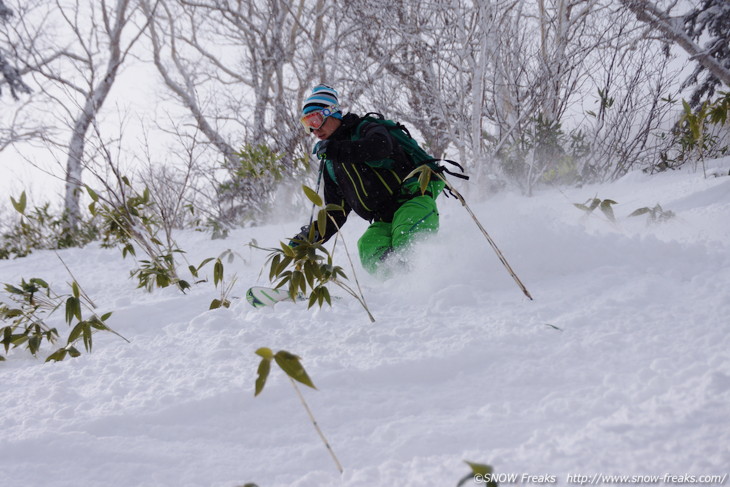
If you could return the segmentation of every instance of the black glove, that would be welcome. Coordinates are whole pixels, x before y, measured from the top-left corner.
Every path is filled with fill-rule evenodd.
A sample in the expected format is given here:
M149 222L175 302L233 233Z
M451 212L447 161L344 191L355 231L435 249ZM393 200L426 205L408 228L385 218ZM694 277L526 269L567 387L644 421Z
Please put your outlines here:
M327 140L322 140L315 145L314 152L318 159L327 159L327 149L331 141Z
M289 241L289 246L293 248L296 247L305 241L309 241L310 225L306 225L301 227L301 231L296 235ZM312 242L316 242L321 238L316 228L314 232L314 237Z

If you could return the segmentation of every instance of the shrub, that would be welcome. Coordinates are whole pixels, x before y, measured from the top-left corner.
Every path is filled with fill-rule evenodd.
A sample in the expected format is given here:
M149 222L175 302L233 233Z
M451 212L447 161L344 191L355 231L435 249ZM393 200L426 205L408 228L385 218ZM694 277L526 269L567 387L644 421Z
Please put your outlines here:
M305 166L304 159L296 159L289 161L280 153L274 151L264 144L254 145L246 143L239 153L237 165L227 162L222 166L227 173L227 179L218 185L217 191L221 210L221 223L228 225L259 221L271 206L276 189L285 176Z
M51 213L49 202L29 210L27 206L27 197L24 191L18 199L10 198L13 208L20 217L6 225L0 237L0 259L6 259L24 257L30 254L35 250L56 249L84 246L99 237L99 229L94 218L81 220L76 230L69 228L67 214L63 212L59 214Z
M316 220L310 225L308 235L297 239L291 246L282 242L280 248L264 249L270 251L268 261L270 269L269 277L272 282L277 282L276 289L286 286L291 299L295 300L300 293L308 297L310 308L317 303L320 307L326 302L331 305L331 297L328 285L334 284L358 300L367 313L371 321L375 321L366 304L363 296L346 283L347 277L342 268L334 264L332 254L324 247L323 242L319 236L327 234L328 220L330 225L337 226L327 213L331 211L342 211L342 207L332 204L325 206L320 196L311 188L303 186L304 193L315 206L320 207Z
M723 133L730 113L730 92L721 92L719 97L713 101L706 101L693 111L687 102L683 100L683 113L673 130L670 148L661 154L661 162L652 168L660 170L679 168L688 162L701 162L704 170L704 159L725 156L730 150L727 133Z
M65 311L65 321L71 328L64 346L58 349L47 357L45 361L61 361L68 356L77 357L81 354L76 345L81 340L86 351L91 353L93 342L93 335L100 331L107 331L118 335L106 323L112 313L106 313L99 316L94 311L93 304L75 280L71 283L71 294L57 295L44 280L39 278L33 278L27 281L23 278L18 285L5 284L5 290L9 299L9 303L0 304L0 320L6 324L0 328L0 342L3 346L6 355L11 348L25 347L33 356L37 356L44 341L54 345L60 337L58 330L47 323L48 319L62 307ZM91 309L92 315L84 317L83 308ZM0 360L6 360L1 355Z

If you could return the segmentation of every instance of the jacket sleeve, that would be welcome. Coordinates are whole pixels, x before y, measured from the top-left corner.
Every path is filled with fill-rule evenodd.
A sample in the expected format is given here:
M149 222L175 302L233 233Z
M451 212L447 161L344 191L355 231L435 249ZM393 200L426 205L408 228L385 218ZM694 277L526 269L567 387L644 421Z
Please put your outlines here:
M392 155L394 144L393 140L385 126L374 123L366 123L361 130L361 137L357 140L353 141L349 140L340 140L329 142L327 157L336 162L341 163L363 163L385 159Z

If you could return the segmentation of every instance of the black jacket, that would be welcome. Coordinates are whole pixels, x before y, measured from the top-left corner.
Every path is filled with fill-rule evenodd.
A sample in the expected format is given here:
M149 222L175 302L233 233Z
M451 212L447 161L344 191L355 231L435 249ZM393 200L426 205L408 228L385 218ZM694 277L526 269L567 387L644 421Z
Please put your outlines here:
M359 116L349 113L343 117L342 124L328 139L327 158L324 162L323 173L325 203L339 205L346 209L344 213L340 211L330 213L340 227L344 224L351 210L368 221L378 221L391 222L395 211L405 199L399 192L404 179L415 168L400 146L391 136L385 126L371 122L363 122ZM335 232L328 231L325 240L329 239Z

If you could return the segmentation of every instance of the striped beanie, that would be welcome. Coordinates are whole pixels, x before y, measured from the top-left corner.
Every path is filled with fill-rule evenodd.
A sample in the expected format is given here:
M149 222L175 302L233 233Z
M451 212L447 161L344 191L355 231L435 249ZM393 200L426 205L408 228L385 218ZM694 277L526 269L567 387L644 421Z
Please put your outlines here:
M335 118L342 119L342 114L339 108L338 95L337 91L333 88L324 84L319 84L313 88L311 95L304 101L304 105L302 111L302 115L305 115L311 112L332 106L336 106L336 111L331 116Z

